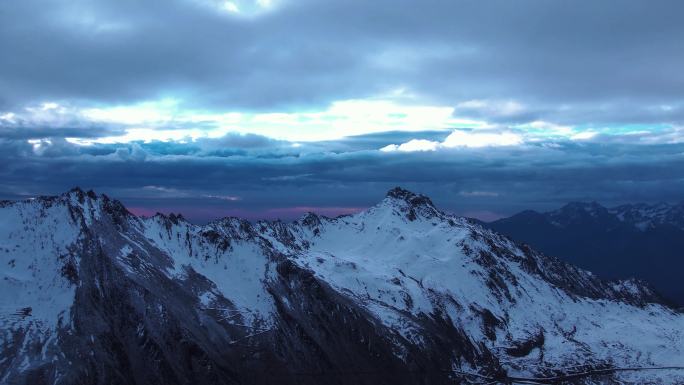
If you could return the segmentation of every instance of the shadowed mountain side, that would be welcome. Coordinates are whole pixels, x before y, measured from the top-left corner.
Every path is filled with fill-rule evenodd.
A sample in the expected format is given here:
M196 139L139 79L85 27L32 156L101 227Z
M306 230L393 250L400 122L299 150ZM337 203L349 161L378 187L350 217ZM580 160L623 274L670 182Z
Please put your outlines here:
M589 270L607 279L622 279L634 277L648 281L666 297L680 305L684 304L684 287L681 280L681 273L684 269L684 205L647 204L625 205L609 209L595 203L571 203L555 211L544 213L524 211L508 218L481 224L509 236L518 241L527 243L538 250Z

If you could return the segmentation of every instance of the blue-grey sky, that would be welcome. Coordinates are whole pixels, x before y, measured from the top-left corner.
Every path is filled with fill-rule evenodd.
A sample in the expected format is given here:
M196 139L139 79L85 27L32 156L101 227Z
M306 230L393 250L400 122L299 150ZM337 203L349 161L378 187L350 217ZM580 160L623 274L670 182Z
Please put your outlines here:
M11 199L58 193L77 185L120 198L136 213L179 212L198 222L226 215L293 218L310 209L330 215L355 211L376 203L390 187L399 185L431 195L437 204L448 211L489 219L526 209L549 209L571 200L595 200L605 204L684 200L684 35L684 4L679 1L537 1L183 0L47 0L21 0L0 5L0 198Z

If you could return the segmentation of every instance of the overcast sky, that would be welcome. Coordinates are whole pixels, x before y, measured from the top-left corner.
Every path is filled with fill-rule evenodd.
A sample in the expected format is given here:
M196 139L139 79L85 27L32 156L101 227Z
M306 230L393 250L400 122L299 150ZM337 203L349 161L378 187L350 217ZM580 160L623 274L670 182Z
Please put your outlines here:
M309 210L331 215L356 211L378 202L395 184L430 195L440 208L489 220L527 208L547 210L573 200L594 200L605 203L684 201L684 5L681 1L571 1L224 0L24 0L0 2L0 200L60 193L76 185L119 198L136 213L179 212L198 223L224 215L294 218Z

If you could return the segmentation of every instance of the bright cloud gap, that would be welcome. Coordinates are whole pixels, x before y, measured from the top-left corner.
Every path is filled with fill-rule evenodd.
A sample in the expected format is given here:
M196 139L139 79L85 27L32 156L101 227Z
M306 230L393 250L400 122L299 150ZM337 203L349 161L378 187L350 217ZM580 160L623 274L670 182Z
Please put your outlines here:
M451 133L445 140L439 141L417 138L379 148L384 152L406 152L429 151L452 148L473 148L520 145L529 142L542 142L548 140L569 140L576 141L591 140L601 136L640 135L652 138L659 130L646 130L642 127L618 130L612 126L571 126L538 120L512 125L502 125L489 120L496 116L520 113L527 107L515 101L493 102L474 100L458 104L454 107L418 103L414 100L396 100L396 97L336 101L323 110L298 112L202 111L184 108L182 100L170 98L130 105L85 107L47 101L37 106L29 106L20 111L9 111L0 113L0 127L19 129L39 125L57 129L61 127L111 127L116 134L91 137L67 136L68 141L78 144L166 141L189 142L204 138L219 138L229 134L254 134L277 140L290 141L297 147L303 142L316 142L393 131L418 132L432 130L443 130ZM660 137L669 142L682 142L681 128L663 126L673 134ZM464 109L486 111L482 119L461 118L458 114ZM49 138L45 135L33 140Z

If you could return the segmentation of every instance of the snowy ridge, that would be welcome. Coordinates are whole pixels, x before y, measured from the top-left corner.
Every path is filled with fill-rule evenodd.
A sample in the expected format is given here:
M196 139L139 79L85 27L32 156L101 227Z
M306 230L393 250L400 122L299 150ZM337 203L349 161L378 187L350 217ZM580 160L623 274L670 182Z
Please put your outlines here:
M253 224L237 218L227 218L199 227L176 215L137 218L109 197L75 189L61 196L0 205L0 257L3 264L0 298L3 336L0 353L0 379L27 384L41 372L46 384L109 382L132 383L270 383L274 372L281 383L343 383L350 366L366 375L354 377L356 383L413 383L419 378L429 383L472 382L472 372L491 378L555 376L568 373L569 368L605 371L598 377L577 378L578 384L599 381L674 383L684 381L684 373L676 370L605 372L609 368L684 366L684 316L668 307L648 286L636 280L605 282L590 273L544 255L467 220L440 212L428 198L396 187L375 207L354 215L328 218L311 213L292 223L264 221ZM315 373L320 377L304 378L296 373ZM134 360L124 365L117 356Z
M631 224L642 231L659 226L669 225L684 231L684 202L677 205L665 203L652 204L654 205L644 204L624 205L609 209L609 212L617 217L620 221Z
M613 227L619 224L631 226L641 231L652 229L662 226L670 226L684 231L684 203L676 204L663 203L649 204L644 203L630 204L609 208L603 206L596 202L572 202L557 210L542 214L551 222L560 227L566 227L573 224L584 223L595 221L603 221L607 223L613 223Z
M420 331L401 314L422 315L445 313L474 340L486 342L488 348L499 353L509 371L518 374L532 374L526 368L532 365L548 368L559 368L591 362L627 366L648 364L680 365L684 354L681 347L684 318L659 304L646 304L658 298L649 288L636 281L604 283L587 272L519 247L507 239L462 219L448 216L435 210L432 204L414 195L396 194L393 190L382 203L360 214L334 219L308 220L309 226L300 221L291 225L296 244L308 245L305 252L294 253L297 262L340 290L349 293L391 327L406 335L421 335ZM519 358L514 348L536 333L543 333L543 349L535 349ZM624 341L624 335L644 337ZM487 325L486 317L497 326ZM610 314L608 319L597 315ZM668 345L669 349L654 349Z

